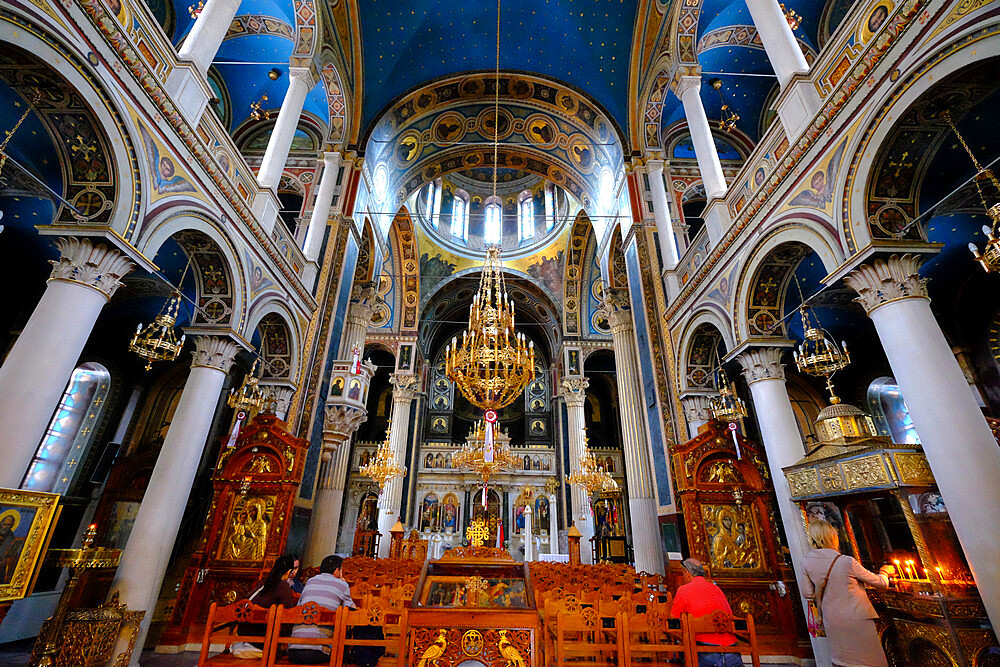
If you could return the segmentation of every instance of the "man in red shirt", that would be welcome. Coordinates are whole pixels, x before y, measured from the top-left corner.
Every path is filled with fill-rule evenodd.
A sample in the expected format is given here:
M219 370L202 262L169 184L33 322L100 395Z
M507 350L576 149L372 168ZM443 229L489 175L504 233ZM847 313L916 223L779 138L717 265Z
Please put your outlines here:
M689 613L694 617L705 616L717 610L732 614L731 608L724 594L719 587L707 579L704 564L692 557L683 561L685 583L678 587L671 609L671 617L679 618L683 613ZM743 663L740 655L736 653L701 653L699 657L699 667L742 667ZM729 646L736 643L736 637L729 633L698 633L695 638L699 644L722 646Z

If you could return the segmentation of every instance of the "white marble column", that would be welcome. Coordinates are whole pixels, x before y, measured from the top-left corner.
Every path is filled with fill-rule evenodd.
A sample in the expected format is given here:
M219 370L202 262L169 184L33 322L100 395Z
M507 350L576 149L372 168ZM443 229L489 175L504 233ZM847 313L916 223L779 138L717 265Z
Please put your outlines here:
M284 169L306 97L314 85L314 78L310 68L292 67L289 70L289 79L288 88L285 96L257 174L258 183L262 188L276 189Z
M762 43L780 84L783 89L795 75L807 72L809 68L802 51L781 9L777 0L746 0L747 6Z
M339 524L350 458L349 439L367 418L367 410L357 406L328 403L325 408L322 451L316 491L310 523L304 562L308 566L318 566L324 557L335 553L339 530Z
M194 24L178 51L179 58L193 63L202 76L206 75L241 4L241 0L207 0Z
M237 345L227 338L212 336L195 336L191 369L145 492L111 589L129 609L145 611L131 664L136 665L146 636L189 496L223 389L226 376L239 349Z
M371 324L372 318L383 300L378 294L375 283L370 282L361 284L355 284L352 288L351 301L348 307L338 358L347 359L353 359L353 350L356 346L363 354L368 329Z
M655 221L663 265L662 271L674 269L679 261L679 253L664 182L662 160L649 160L647 164L647 174L650 186Z
M316 262L319 255L328 221L341 163L341 154L334 152L324 152L323 169L303 245L303 253L307 262Z
M602 308L611 326L615 353L616 372L627 484L627 497L629 502L632 539L636 570L664 574L665 568L660 536L657 502L653 482L647 429L643 412L645 408L638 365L637 346L629 296L625 290L607 289Z
M931 309L925 282L917 273L924 258L908 254L876 260L861 266L845 278L845 283L860 294L858 299L873 322L915 427L993 626L1000 627L1000 568L996 532L988 529L1000 513L1000 451L957 361Z
M751 391L755 411L773 482L777 505L788 544L794 570L801 591L805 579L804 558L809 549L800 509L793 501L782 468L799 462L806 455L787 391L783 364L781 360L783 348L758 348L748 350L738 357ZM825 638L810 638L818 666L830 665L829 651Z
M523 538L524 542L524 562L530 562L534 560L534 548L532 526L532 520L533 510L529 501L523 512L524 522Z
M4 457L4 465L0 467L0 487L18 488L46 431L49 423L102 309L121 284L120 279L134 269L134 264L119 251L88 239L64 237L54 241L62 256L54 261L47 287L24 328L0 369L0 450Z
M392 412L390 422L390 444L397 466L405 466L406 444L411 435L412 426L410 422L411 403L419 395L419 378L412 372L397 372L390 377L390 382L393 386L392 401ZM390 530L395 523L402 520L401 507L404 477L397 477L390 481L386 486L379 510L378 529L380 534L379 557L384 558L389 555Z
M583 376L571 376L563 379L561 383L562 392L567 408L567 426L569 438L569 474L577 473L579 469L579 460L584 448L584 438L586 434L584 407L589 379ZM589 497L585 489L577 486L571 486L571 508L566 508L581 533L581 561L585 563L593 563L593 556L591 550L583 545L591 545L590 539L594 536L594 526ZM550 506L550 513L554 513L554 506Z
M712 419L710 404L710 397L705 395L695 395L682 396L681 401L688 428L688 434L689 438L695 438L698 434L698 429Z
M700 95L701 76L681 76L675 88L674 93L682 102L697 161L708 199L718 198L724 196L727 186L710 126Z
M558 554L559 550L557 504L556 494L552 493L548 495L549 505L549 554Z

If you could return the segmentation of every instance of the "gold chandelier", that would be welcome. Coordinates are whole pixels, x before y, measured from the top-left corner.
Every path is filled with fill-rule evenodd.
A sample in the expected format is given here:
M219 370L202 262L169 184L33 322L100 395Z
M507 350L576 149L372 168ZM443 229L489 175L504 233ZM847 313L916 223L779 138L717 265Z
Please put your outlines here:
M719 390L718 395L711 398L709 402L709 408L713 418L719 421L733 423L746 417L748 413L744 402L736 394L730 383L724 370L720 366L717 378Z
M248 413L251 417L262 409L268 398L259 386L260 375L259 368L259 359L255 359L249 373L245 375L239 389L232 388L227 399L227 403L231 408Z
M567 480L571 485L580 487L586 490L589 497L597 493L617 491L619 487L617 483L589 449L588 438L584 436L583 450L580 456L577 470L568 476Z
M825 377L827 381L826 387L830 394L830 402L835 405L840 403L840 398L836 396L832 380L832 375L850 364L850 355L845 342L838 345L822 327L809 306L803 305L799 308L803 327L804 337L802 342L792 353L799 371L818 377Z
M379 446L373 458L365 465L358 469L361 474L372 479L378 484L380 496L384 492L386 484L392 479L404 476L407 470L405 466L399 466L396 462L390 443L390 437L391 431L387 429L385 440Z
M185 342L185 335L181 336L180 340L176 339L174 328L182 296L180 291L175 291L156 317L153 322L145 327L140 323L137 327L136 332L130 341L128 349L146 360L145 370L150 370L154 362L163 361L176 361Z
M463 332L460 345L456 336L446 348L446 374L471 403L487 411L501 409L515 400L534 375L535 362L533 343L514 329L513 304L505 290L499 246L489 246L478 293L472 299L468 329Z
M521 459L505 444L487 443L486 425L482 420L475 423L464 445L453 457L453 465L459 469L466 469L475 472L486 485L493 476L502 471L514 471L521 463Z
M974 257L982 266L986 272L1000 272L1000 235L997 231L1000 224L1000 202L996 202L992 206L988 205L982 187L983 182L988 181L992 184L996 192L1000 194L1000 183L992 170L982 166L960 133L952 120L950 111L946 110L942 115L972 161L977 171L974 177L974 181L982 206L991 221L991 225L983 225L982 230L987 237L987 241L981 254L975 243L970 242L968 246Z
M719 78L711 81L712 87L718 92L721 104L719 126L720 130L730 132L735 129L741 117L733 111L725 101L722 92L722 82Z
M787 8L783 2L779 6L785 17L790 29L794 31L800 27L802 19L801 15L797 14L793 9Z

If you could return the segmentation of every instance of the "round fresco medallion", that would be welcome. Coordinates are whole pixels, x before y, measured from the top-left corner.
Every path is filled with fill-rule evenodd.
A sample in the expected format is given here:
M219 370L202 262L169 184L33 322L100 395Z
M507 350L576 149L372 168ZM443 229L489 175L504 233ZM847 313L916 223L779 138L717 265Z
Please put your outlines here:
M465 117L456 112L447 112L438 117L435 121L432 130L432 134L433 140L437 143L452 143L460 139L465 134Z
M405 133L398 141L394 157L397 163L401 165L405 165L411 163L419 156L421 147L420 137L418 132L412 130Z
M593 148L588 140L582 134L576 134L571 137L567 151L568 154L573 163L583 171L590 171L595 165L595 158Z
M534 114L525 120L525 136L529 142L541 145L553 145L559 135L558 130L552 121L546 116L539 114Z
M508 81L508 94L515 99L530 99L533 93L533 85L528 81L524 79L516 77L511 77Z
M556 105L569 114L574 114L578 107L578 100L574 94L567 90L560 90L556 95Z
M458 86L460 96L465 97L472 97L476 98L481 97L485 94L486 88L485 78L481 75L473 77L467 78L461 81Z
M494 120L494 108L487 108L478 115L476 126L481 134L491 141L496 140L501 141L509 137L513 129L513 117L511 113L502 107L499 110L499 121Z

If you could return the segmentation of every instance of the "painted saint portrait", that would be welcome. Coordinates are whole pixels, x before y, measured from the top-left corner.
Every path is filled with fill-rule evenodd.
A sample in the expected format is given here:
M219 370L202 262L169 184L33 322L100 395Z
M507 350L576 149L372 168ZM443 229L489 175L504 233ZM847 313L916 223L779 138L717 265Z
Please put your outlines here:
M879 5L872 11L867 20L867 27L870 32L874 33L879 29L888 17L888 8L884 5Z
M266 551L269 526L269 519L266 500L259 498L250 498L245 501L237 501L232 512L228 529L228 534L223 544L222 558L227 560L262 561Z
M350 382L348 393L348 399L353 400L360 400L360 381L355 379Z
M25 540L33 518L35 510L20 508L18 509L7 509L0 514L0 584L6 584L10 582L13 576L23 549Z
M338 377L333 380L329 390L330 396L335 397L339 397L343 395L344 387L344 377Z

